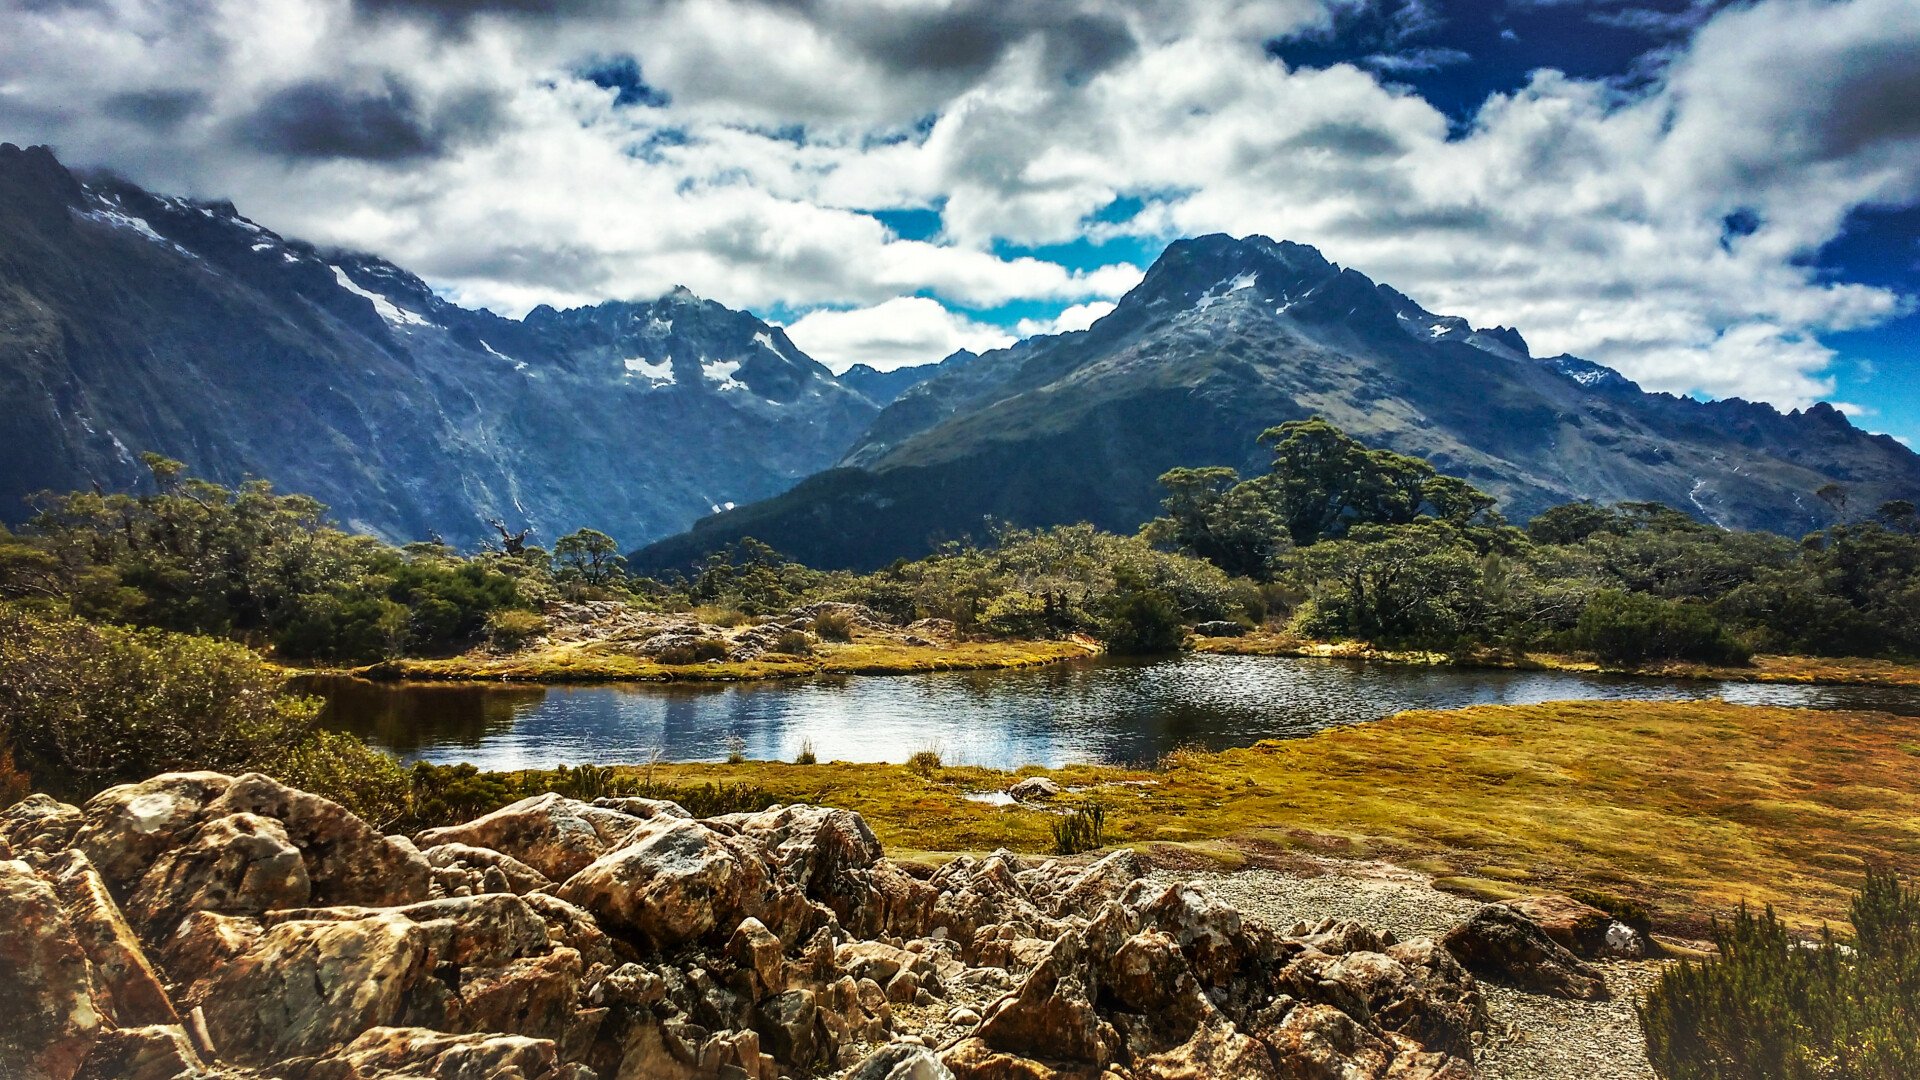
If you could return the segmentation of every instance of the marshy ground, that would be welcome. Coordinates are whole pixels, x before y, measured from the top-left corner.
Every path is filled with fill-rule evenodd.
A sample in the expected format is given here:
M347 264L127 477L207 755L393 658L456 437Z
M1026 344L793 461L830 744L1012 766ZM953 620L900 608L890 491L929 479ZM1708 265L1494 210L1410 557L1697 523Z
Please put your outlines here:
M1381 721L1223 752L1175 752L1153 770L1081 766L1010 773L959 765L932 767L857 763L662 764L650 771L656 783L754 785L786 801L834 804L861 812L891 852L1048 851L1059 808L1097 798L1105 807L1105 843L1137 847L1162 864L1197 869L1286 868L1293 859L1381 860L1430 877L1439 890L1479 899L1579 888L1645 905L1663 930L1696 938L1739 903L1770 904L1802 929L1844 920L1848 894L1869 862L1906 874L1920 873L1920 719L1885 714L1738 706L1715 702L1560 702L1403 713ZM966 796L999 790L1028 775L1046 775L1066 790L1048 803L995 805Z

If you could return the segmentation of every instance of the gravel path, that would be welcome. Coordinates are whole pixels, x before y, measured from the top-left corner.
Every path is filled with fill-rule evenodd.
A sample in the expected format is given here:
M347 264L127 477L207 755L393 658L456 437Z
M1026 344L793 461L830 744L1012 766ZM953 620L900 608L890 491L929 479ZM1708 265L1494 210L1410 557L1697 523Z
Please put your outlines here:
M1601 963L1614 999L1604 1002L1575 1002L1481 982L1493 1029L1477 1063L1482 1080L1656 1080L1646 1061L1644 1043L1633 1005L1659 975L1661 961ZM1477 908L1479 903L1433 889L1424 876L1383 864L1324 860L1326 873L1308 877L1265 868L1228 873L1155 872L1155 881L1185 880L1204 886L1249 917L1281 932L1328 917L1356 919L1402 938L1439 935Z

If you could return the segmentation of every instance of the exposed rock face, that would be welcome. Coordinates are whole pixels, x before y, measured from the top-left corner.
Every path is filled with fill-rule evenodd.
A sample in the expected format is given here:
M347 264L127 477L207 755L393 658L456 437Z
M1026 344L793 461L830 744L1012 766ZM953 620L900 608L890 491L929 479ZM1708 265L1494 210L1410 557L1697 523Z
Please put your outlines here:
M451 843L491 849L509 855L555 881L564 881L621 844L644 819L609 807L596 806L551 793L518 801L466 824L422 832L417 839L422 850Z
M1601 974L1554 940L1543 928L1516 908L1500 904L1486 905L1446 934L1441 943L1471 970L1479 974L1530 989L1578 1000L1602 1000L1609 996Z
M1502 905L1511 909L1541 928L1555 942L1582 959L1614 957L1631 958L1645 955L1647 945L1639 932L1615 920L1605 911L1563 895L1547 894L1504 901Z
M87 958L50 884L36 875L24 861L0 861L0 1009L8 1019L0 1028L0 1076L44 1076L64 1080L74 1074L107 1022L96 1003Z
M179 773L104 793L82 811L37 799L0 815L0 830L22 838L33 860L0 861L0 1003L14 1014L0 1038L0 1075L92 1080L271 1075L287 1080L720 1080L767 1080L845 1069L861 1080L1041 1077L1467 1078L1484 1011L1472 976L1432 940L1398 942L1358 924L1328 922L1291 937L1243 921L1235 910L1190 887L1149 887L1138 855L1120 851L1093 862L1027 861L1009 852L955 860L922 879L891 863L858 814L799 805L697 821L673 803L540 797L411 841L382 837L337 806L262 778ZM932 1046L897 1026L909 1002L915 1015L947 1016L948 1033Z

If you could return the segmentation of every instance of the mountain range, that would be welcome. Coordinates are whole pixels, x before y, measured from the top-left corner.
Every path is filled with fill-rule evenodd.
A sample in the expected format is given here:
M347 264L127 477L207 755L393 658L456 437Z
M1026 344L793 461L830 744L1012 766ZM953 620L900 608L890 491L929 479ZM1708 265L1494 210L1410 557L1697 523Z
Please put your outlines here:
M134 487L145 472L136 455L149 449L186 462L196 474L231 484L251 475L322 499L346 526L401 541L437 536L466 547L493 535L493 520L544 540L590 525L635 545L680 531L701 515L777 493L840 458L890 396L876 400L805 355L779 328L680 289L658 300L559 310L540 306L518 321L446 302L416 276L372 255L323 249L267 231L226 204L156 195L111 177L75 177L47 149L0 146L0 394L9 405L0 415L0 521L20 521L32 491Z
M508 318L450 303L413 274L371 254L325 249L271 232L226 204L155 194L112 176L73 174L46 149L0 145L0 439L0 521L21 521L34 491L139 485L141 451L158 451L226 484L257 476L323 500L346 526L399 541L437 536L462 547L527 527L542 541L590 525L631 545L642 568L680 567L749 534L815 565L871 567L1006 524L1092 523L1128 531L1157 513L1159 473L1178 465L1229 464L1250 475L1265 467L1258 432L1317 412L1368 441L1423 458L1490 491L1515 520L1570 499L1656 499L1725 526L1797 533L1920 491L1920 458L1889 437L1865 434L1827 404L1784 414L1768 405L1648 394L1614 371L1573 357L1533 358L1519 332L1439 315L1300 244L1212 235L1173 243L1113 311L1086 330L1031 338L999 351L955 354L936 366L833 374L760 318L687 293ZM1849 490L1845 509L1813 496L1831 482Z
M688 532L635 553L644 568L675 567L747 535L816 565L870 567L925 553L944 540L982 537L995 522L1034 526L1083 521L1130 531L1158 512L1158 475L1174 466L1229 465L1250 476L1267 467L1256 435L1279 422L1319 414L1367 442L1421 457L1497 496L1506 515L1520 521L1549 506L1579 499L1660 501L1726 527L1800 533L1920 492L1920 457L1889 436L1865 434L1827 403L1784 414L1769 405L1648 393L1612 369L1570 356L1535 359L1519 332L1430 313L1404 295L1301 244L1215 235L1174 242L1114 310L1086 330L1028 339L1001 351L954 357L883 410L838 465L779 496L704 519ZM1814 494L1830 482L1847 489L1845 510Z

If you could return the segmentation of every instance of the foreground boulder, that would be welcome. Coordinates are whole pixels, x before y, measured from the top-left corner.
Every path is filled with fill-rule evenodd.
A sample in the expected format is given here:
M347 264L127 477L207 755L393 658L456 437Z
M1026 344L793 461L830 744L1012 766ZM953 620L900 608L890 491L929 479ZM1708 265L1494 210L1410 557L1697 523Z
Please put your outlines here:
M1567 896L1556 894L1546 894L1503 901L1501 905L1510 909L1532 922L1558 944L1582 959L1622 958L1628 959L1646 956L1648 949L1646 939L1639 931L1616 920L1605 911Z
M90 1080L273 1075L282 1079L769 1080L842 1071L861 1080L1033 1077L1471 1077L1473 1035L1486 1025L1476 982L1447 949L1428 939L1398 942L1355 923L1325 923L1281 936L1194 887L1150 887L1142 859L1123 850L1096 860L1030 860L1006 851L911 871L888 860L862 818L845 810L799 805L697 821L672 802L539 796L413 840L385 836L336 805L262 777L183 772L107 791L79 809L36 798L0 814L0 835L18 839L23 858L0 862L0 1005L13 1013L0 1035L0 1076Z
M647 818L606 806L597 806L551 793L524 799L465 824L425 831L414 839L423 850L446 844L460 844L504 853L555 881L563 881L622 844ZM677 810L662 815L686 819L686 812L671 804L654 804Z
M1518 910L1502 904L1487 904L1442 937L1442 944L1469 969L1482 976L1530 990L1577 1000L1603 1000L1610 996L1601 973L1551 938L1544 929Z

